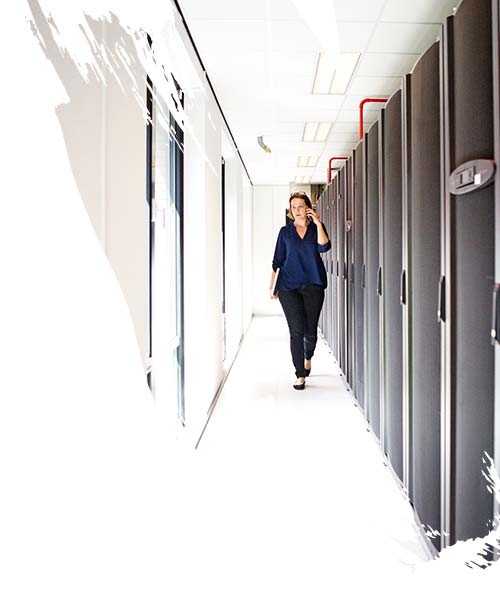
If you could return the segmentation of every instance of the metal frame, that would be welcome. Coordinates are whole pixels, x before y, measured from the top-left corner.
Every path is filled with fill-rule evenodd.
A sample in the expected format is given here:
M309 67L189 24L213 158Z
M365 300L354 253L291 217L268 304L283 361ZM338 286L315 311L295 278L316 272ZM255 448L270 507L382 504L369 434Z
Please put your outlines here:
M453 16L447 18L443 33L443 42L441 46L440 77L441 121L441 144L442 174L441 189L442 193L441 214L441 277L445 277L445 316L441 315L441 473L441 548L443 549L454 543L454 536L452 530L452 488L451 484L452 474L452 457L451 434L452 413L451 390L451 350L452 328L451 313L452 309L451 296L451 198L448 187L448 176L451 171L452 158L451 127L451 122L453 118L453 98L449 91L450 77L452 72Z
M410 237L411 221L411 74L407 74L403 80L402 97L402 157L403 183L402 198L403 202L402 213L402 271L401 290L403 349L403 447L403 483L406 493L411 497L412 480L411 473L411 450L412 446L411 409L412 404L411 387L412 350L411 337L412 333L411 320L411 306L409 300L411 296L411 242Z

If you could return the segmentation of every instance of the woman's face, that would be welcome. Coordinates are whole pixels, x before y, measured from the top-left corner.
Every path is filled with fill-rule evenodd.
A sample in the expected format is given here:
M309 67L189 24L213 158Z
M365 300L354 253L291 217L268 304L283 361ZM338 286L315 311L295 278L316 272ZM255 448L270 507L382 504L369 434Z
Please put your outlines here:
M290 203L290 207L291 213L294 219L304 219L306 216L306 210L307 206L304 200L300 198L293 198Z

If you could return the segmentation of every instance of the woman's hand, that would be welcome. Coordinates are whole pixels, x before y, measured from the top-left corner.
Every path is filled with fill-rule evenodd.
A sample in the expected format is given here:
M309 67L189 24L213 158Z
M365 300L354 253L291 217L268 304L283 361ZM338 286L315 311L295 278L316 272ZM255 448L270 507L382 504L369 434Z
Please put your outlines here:
M319 225L320 223L319 217L318 216L314 209L310 208L307 208L306 211L306 216L312 220L316 225Z
M278 298L278 294L277 292L275 293L273 288L269 290L270 295L270 299L273 300L274 300Z

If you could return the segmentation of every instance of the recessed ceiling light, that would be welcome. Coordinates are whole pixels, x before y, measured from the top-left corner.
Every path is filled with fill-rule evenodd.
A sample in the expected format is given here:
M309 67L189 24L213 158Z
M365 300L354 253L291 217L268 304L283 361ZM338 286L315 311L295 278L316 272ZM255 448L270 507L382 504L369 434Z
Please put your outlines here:
M299 156L297 166L300 167L315 167L317 164L319 156Z
M320 142L325 142L328 137L332 124L331 122L324 122L319 124L316 134L315 139L315 141Z
M332 123L330 122L324 122L320 123L316 122L309 122L305 124L303 139L304 142L325 142L329 134Z
M339 54L335 63L327 53L320 53L319 56L314 80L312 94L345 94L350 81L359 59L360 53L343 53Z
M335 72L335 63L327 53L320 53L319 55L313 86L312 94L328 94L330 90Z
M315 141L315 138L319 123L315 122L309 122L305 124L305 125L303 137L303 141L307 142L314 141Z
M339 94L344 95L346 92L360 56L360 53L342 53L339 57L337 66L330 90L329 89L330 94Z

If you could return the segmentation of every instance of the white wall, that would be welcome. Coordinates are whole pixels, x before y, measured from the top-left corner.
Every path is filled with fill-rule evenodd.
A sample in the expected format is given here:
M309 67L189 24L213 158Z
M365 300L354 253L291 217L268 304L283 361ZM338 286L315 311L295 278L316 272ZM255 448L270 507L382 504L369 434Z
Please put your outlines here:
M234 355L251 317L251 307L248 302L251 288L251 257L242 254L249 248L252 234L250 209L251 187L182 23L177 16L176 21L176 37L169 33L169 45L177 45L176 51L189 71L171 64L167 66L184 86L186 119L184 163L184 330L185 390L186 424L196 435L206 417L206 412L224 375L223 354L221 213L221 159L224 147L228 157L226 188L230 227L227 238L229 311L227 321L230 358ZM138 343L138 353L143 361L147 354L149 322L148 264L149 244L148 206L146 199L146 126L145 115L132 90L145 102L146 96L146 76L130 37L116 20L94 26L97 42L96 53L102 44L112 49L119 38L132 59L128 70L115 64L116 78L105 70L106 84L91 76L86 83L71 60L66 60L56 47L49 47L47 51L70 98L70 102L57 109L72 170L90 219L116 275L128 304ZM161 389L160 400L171 405L170 415L176 415L177 399L166 381Z
M221 158L225 158L226 223L226 367L234 357L245 330L250 322L252 311L248 298L251 294L252 281L251 268L251 199L252 189L217 106L180 23L178 31L192 60L192 65L199 72L200 88L186 91L185 107L189 125L185 132L184 177L185 254L184 258L185 286L185 387L186 423L189 430L198 433L206 417L206 413L224 376L223 349L222 280L222 201Z
M48 45L48 55L69 95L69 102L58 107L57 112L68 153L68 157L79 191L97 235L111 263L129 307L142 359L146 358L148 333L148 259L149 245L148 210L145 193L146 177L146 128L143 114L134 96L123 92L119 80L125 89L130 88L130 74L118 64L114 65L117 79L104 69L105 84L91 77L88 82L84 81L72 60L65 60L57 49ZM112 23L106 21L93 28L98 43L114 48L119 38L130 57L138 57L130 38L116 21ZM145 72L136 58L130 64L130 72L136 81L138 94L146 98Z
M272 262L277 236L281 227L285 224L285 217L288 206L289 192L289 186L264 186L260 185L253 188L253 313L257 315L264 315L283 314L278 300L269 299L269 286L272 268Z

